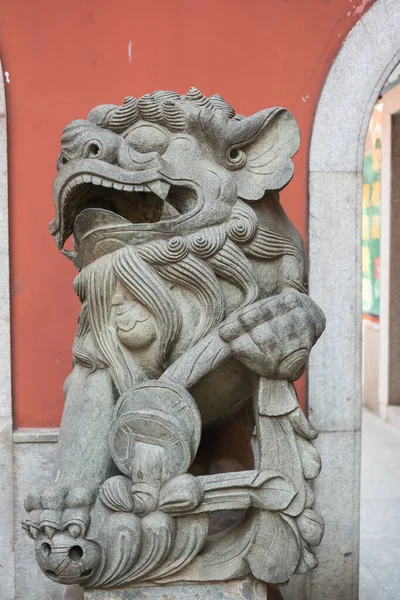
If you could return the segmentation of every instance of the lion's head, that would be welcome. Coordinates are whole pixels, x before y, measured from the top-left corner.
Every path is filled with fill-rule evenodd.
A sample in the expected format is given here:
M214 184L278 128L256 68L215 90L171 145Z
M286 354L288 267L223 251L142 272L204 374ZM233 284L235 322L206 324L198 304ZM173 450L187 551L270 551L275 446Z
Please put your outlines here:
M61 249L69 236L74 233L77 252L75 260L79 268L101 255L121 245L132 244L137 245L156 238L197 233L204 228L227 222L238 198L251 202L258 200L267 192L279 190L287 184L293 173L292 157L298 148L299 138L296 122L290 113L280 107L264 110L249 117L236 116L234 109L218 95L208 98L192 87L184 97L174 92L160 91L139 98L127 97L122 106L102 105L93 109L86 120L75 120L64 129L59 165L59 173L54 184L56 215L50 229ZM102 244L96 245L101 231Z

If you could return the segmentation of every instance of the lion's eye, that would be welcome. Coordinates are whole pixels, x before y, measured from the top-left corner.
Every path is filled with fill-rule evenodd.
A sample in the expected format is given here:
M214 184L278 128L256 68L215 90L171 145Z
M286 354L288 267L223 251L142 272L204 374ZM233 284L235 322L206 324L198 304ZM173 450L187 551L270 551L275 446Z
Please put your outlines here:
M166 150L169 144L169 140L166 134L156 127L149 125L141 125L130 132L126 139L133 147L137 151L142 153L157 152L162 155Z
M229 155L229 159L231 163L231 164L236 165L242 162L245 157L245 155L243 151L236 148L234 148L230 151Z

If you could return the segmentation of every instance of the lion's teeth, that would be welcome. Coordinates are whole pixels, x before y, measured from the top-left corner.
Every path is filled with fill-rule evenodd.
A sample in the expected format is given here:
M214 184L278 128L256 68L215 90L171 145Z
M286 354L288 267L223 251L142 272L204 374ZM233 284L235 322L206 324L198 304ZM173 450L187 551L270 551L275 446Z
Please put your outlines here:
M103 184L103 187L107 188L111 188L112 186L112 182L106 179L103 179L102 186Z
M169 184L163 181L157 180L159 181L154 181L147 184L150 189L152 192L163 200L167 198L170 188Z
M132 192L134 188L133 189L133 185L125 184L124 183L123 190L128 192Z
M113 182L112 187L117 190L122 190L124 186L123 185L123 184L115 182Z
M88 174L83 174L82 179L83 177L83 182L86 183L90 183L91 181L91 176Z
M92 176L92 183L95 185L101 185L102 183L102 178L97 176Z

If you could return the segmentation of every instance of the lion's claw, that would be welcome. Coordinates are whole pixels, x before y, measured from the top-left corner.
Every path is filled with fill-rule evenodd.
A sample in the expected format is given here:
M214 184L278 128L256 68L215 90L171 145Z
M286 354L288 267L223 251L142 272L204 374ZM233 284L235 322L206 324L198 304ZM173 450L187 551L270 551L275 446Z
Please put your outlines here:
M90 510L94 502L95 496L93 490L83 487L53 486L42 492L29 493L24 503L27 514L23 526L29 536L36 539L42 530L46 535L50 540L56 532L68 529L70 535L74 538L85 535L90 523Z

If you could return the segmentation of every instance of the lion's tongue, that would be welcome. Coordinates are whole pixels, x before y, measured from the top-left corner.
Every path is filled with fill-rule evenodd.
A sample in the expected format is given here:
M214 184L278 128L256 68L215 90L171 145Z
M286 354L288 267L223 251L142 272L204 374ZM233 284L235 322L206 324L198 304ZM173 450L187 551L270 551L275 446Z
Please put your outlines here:
M117 227L131 227L132 223L128 220L114 212L105 209L97 208L86 208L75 218L74 225L74 233L75 239L79 242L89 233L93 232L100 229L102 230Z

